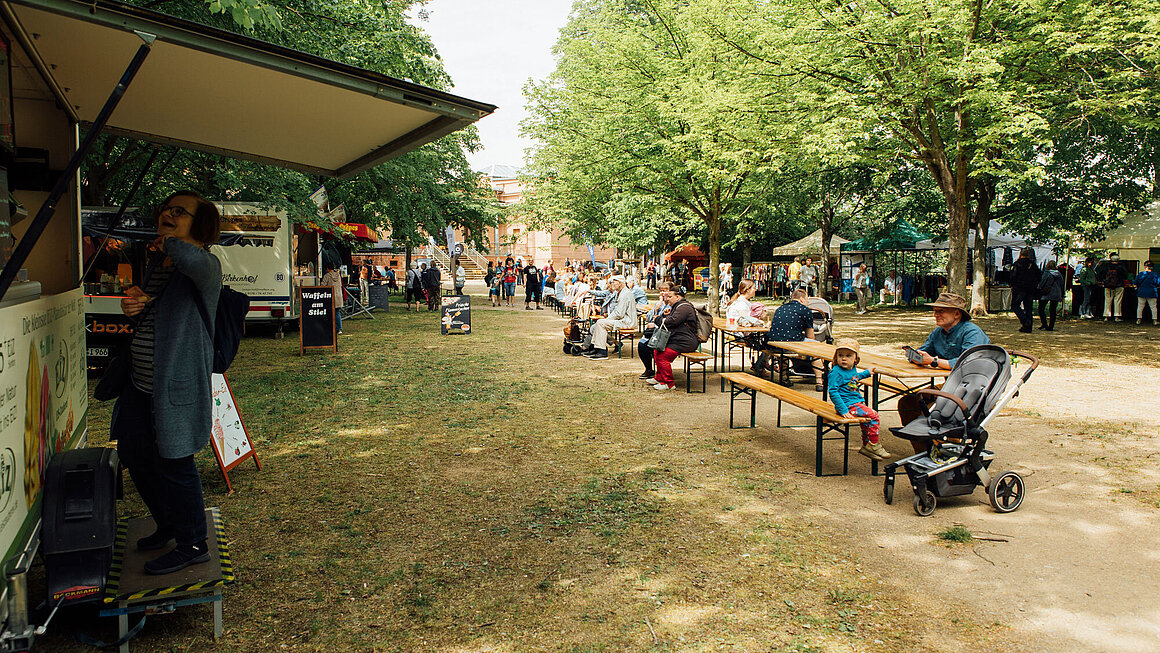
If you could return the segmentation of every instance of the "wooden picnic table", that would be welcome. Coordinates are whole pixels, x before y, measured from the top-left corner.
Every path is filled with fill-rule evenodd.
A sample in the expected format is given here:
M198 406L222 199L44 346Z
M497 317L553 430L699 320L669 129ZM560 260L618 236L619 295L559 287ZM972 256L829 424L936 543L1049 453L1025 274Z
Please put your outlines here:
M728 372L728 353L725 339L727 334L739 335L743 336L768 332L769 325L749 326L743 326L737 325L729 326L726 318L715 316L713 320L713 327L717 338L715 345L714 372ZM725 380L722 376L720 380L721 392L725 391Z
M859 352L859 367L866 369L874 368L872 391L872 408L878 410L879 392L882 386L880 375L886 375L900 380L920 378L921 382L913 386L902 384L905 390L897 391L887 399L905 395L924 387L933 387L940 379L944 379L950 374L950 370L913 364L900 355L896 357L866 352ZM769 346L780 348L798 354L821 359L827 367L833 359L836 349L835 345L809 340L805 341L784 341L768 342ZM828 390L823 390L823 399L828 398Z

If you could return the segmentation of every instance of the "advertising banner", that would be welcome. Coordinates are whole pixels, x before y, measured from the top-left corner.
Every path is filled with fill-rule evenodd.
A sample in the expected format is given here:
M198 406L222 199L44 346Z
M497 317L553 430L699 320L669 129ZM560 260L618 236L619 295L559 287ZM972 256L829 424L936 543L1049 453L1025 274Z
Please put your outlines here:
M6 549L17 537L32 506L39 496L47 463L55 453L78 446L88 406L83 290L78 288L72 291L0 309L0 541Z

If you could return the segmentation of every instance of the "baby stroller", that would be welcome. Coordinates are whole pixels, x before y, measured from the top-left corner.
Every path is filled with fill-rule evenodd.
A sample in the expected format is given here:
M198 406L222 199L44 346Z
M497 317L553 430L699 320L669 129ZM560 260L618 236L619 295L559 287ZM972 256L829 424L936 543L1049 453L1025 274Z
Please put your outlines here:
M570 319L568 324L563 329L564 338L563 345L563 353L575 356L579 356L582 352L591 342L591 332L589 326L588 320L583 320L575 317Z
M886 465L883 493L886 504L892 504L896 471L902 467L908 476L914 492L913 508L919 516L928 516L934 512L938 498L971 494L977 485L986 488L992 507L1000 513L1012 512L1020 507L1025 493L1023 480L1015 471L1005 471L994 477L988 471L995 454L985 448L988 437L986 426L1016 394L1038 365L1038 359L1032 355L1004 349L994 345L978 345L961 354L941 390L923 389L918 392L936 397L934 404L924 410L925 415L890 431L900 438L927 443L928 451ZM1030 360L1030 367L1008 388L1012 370L1012 357Z

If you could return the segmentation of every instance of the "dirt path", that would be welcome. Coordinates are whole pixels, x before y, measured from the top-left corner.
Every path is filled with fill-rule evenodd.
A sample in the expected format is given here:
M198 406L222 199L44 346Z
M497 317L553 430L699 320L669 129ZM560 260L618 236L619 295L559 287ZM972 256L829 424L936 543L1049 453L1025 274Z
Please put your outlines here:
M912 493L902 476L892 506L882 502L882 480L869 476L867 462L851 451L851 475L845 478L816 478L809 474L797 474L796 483L813 515L846 537L866 572L908 593L927 594L934 605L962 606L983 629L1004 634L1017 651L1155 651L1160 645L1160 604L1154 596L1160 582L1160 547L1155 536L1160 520L1160 415L1153 406L1160 373L1154 365L1131 364L1135 357L1154 354L1159 329L1141 330L1125 325L1062 323L1055 334L1011 335L1010 318L997 317L982 322L998 343L1042 355L1044 362L1020 395L989 428L996 470L1014 469L1025 476L1029 494L1021 510L1004 515L992 511L982 487L970 496L942 501L932 517L917 517L911 507ZM812 437L803 432L785 432L772 427L774 403L766 397L758 403L758 429L727 431L729 400L712 378L708 395L673 394L665 398L716 432L749 448L756 460L775 458L782 464L812 471ZM861 338L869 350L890 355L904 342L919 343L932 325L927 314L892 311L863 319L839 311L839 334ZM967 544L945 545L934 534L959 523L983 539ZM617 378L639 372L639 361L613 360L601 364L600 373ZM1097 342L1105 355L1128 361L1114 364L1072 352L1090 351ZM892 452L908 451L909 444L886 434L883 442ZM895 413L884 413L884 427L899 424ZM830 466L841 462L833 451L825 458Z

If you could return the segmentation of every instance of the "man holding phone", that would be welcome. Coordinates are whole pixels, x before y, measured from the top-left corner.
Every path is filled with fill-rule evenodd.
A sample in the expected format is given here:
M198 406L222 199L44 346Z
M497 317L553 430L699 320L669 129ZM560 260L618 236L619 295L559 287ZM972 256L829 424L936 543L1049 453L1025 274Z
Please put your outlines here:
M966 298L954 293L941 293L936 301L927 305L933 309L936 327L921 346L916 349L905 347L904 352L913 364L951 370L961 354L973 346L990 343L989 337L971 319ZM899 417L904 425L922 415L922 404L928 401L924 396L909 394L899 399L898 406ZM917 441L913 441L916 453L925 450Z

